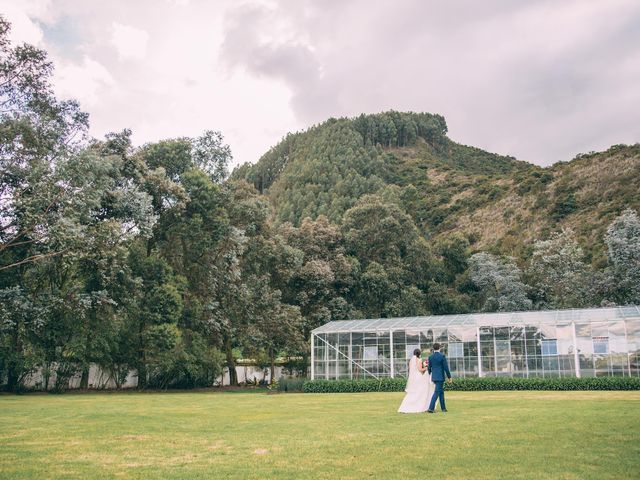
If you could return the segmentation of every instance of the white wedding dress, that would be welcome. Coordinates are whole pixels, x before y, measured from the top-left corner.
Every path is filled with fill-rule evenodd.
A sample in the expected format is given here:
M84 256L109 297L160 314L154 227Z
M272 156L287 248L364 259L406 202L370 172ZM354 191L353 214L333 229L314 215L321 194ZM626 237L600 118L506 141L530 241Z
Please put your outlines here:
M418 365L422 360L414 355L409 362L409 372L407 380L407 384L405 390L406 394L398 410L399 413L421 413L427 411L429 402L436 386L431 382L431 375L426 371L423 373L418 370Z

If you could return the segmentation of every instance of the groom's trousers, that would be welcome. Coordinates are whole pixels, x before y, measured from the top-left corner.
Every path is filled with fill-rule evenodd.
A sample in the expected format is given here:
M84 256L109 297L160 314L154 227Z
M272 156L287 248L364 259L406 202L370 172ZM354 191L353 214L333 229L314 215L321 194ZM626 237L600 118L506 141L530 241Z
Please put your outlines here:
M435 386L435 390L432 396L429 408L430 412L435 410L436 401L439 399L441 410L445 411L446 409L444 393L444 387L443 389L444 381L434 381Z

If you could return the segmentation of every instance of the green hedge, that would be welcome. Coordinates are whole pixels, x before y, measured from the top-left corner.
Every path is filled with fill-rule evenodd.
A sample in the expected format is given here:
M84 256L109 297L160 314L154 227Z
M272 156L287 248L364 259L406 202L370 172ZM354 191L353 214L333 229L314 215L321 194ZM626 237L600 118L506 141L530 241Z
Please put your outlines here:
M455 378L452 384L445 384L445 389L452 391L493 391L516 390L545 390L550 391L593 390L640 390L640 378L622 377L568 378L534 378L487 377L483 378ZM379 391L400 392L405 388L406 380L402 378L385 378L380 380L371 379L357 380L322 380L306 381L302 388L305 393L346 393Z
M390 392L403 391L406 384L406 380L402 378L386 378L379 380L372 379L354 380L320 380L306 381L303 386L303 392L308 393L347 393L362 392L383 391Z

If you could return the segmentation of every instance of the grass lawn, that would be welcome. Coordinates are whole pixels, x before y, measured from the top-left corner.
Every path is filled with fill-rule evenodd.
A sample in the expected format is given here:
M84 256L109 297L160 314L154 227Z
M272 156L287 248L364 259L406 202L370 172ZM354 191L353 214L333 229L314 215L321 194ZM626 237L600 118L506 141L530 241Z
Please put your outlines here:
M515 479L615 479L640 477L640 392L447 392L449 414L405 415L395 413L403 394L397 393L328 394L293 394L181 392L177 393L130 393L0 396L0 479L58 478L71 479L105 478L264 479L360 479L364 478Z

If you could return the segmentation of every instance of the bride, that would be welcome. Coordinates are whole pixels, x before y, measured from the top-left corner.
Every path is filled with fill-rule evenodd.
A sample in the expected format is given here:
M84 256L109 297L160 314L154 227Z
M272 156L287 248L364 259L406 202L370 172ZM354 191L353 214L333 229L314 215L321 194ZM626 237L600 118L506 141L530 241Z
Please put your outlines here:
M427 411L429 401L434 389L434 385L431 381L431 375L426 372L427 368L423 366L420 349L415 349L412 357L409 362L409 373L405 390L406 394L398 410L399 413L421 413Z

